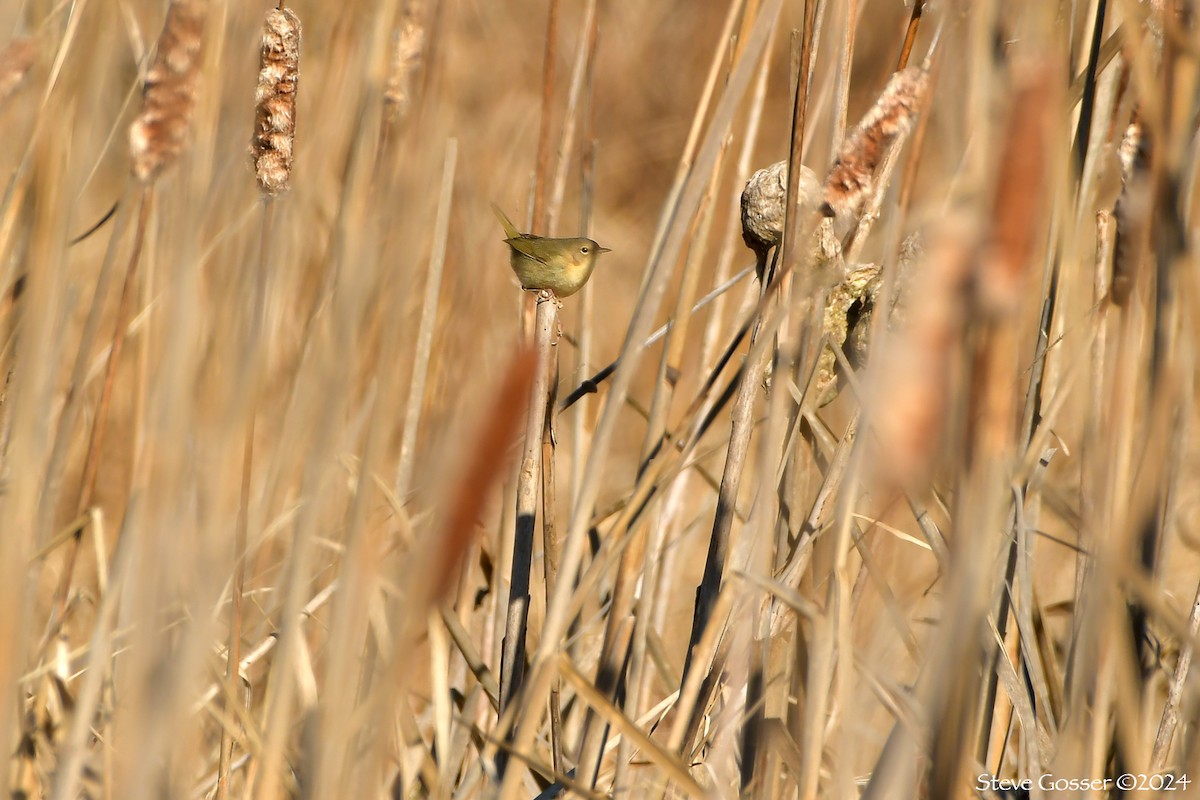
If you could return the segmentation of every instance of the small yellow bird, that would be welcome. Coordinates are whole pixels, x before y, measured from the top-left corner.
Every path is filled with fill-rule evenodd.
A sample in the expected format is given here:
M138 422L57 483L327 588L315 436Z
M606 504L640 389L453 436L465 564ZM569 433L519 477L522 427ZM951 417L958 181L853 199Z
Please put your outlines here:
M503 226L511 252L510 263L523 288L530 290L550 290L558 298L568 297L581 289L588 281L594 269L599 254L611 251L589 238L547 238L520 233L500 208L492 203L492 209Z

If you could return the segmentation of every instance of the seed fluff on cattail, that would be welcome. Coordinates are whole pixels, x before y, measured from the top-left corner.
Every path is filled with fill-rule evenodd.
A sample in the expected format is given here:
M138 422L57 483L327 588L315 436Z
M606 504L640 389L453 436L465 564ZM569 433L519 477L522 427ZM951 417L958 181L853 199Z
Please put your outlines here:
M256 124L251 149L258 184L265 194L276 195L288 190L293 160L296 99L301 32L300 20L290 9L280 8L268 12L264 27L260 61L260 71L256 94Z
M920 67L910 67L893 74L881 95L859 124L843 143L824 183L824 201L822 212L827 216L843 216L855 213L874 186L877 172L891 148L908 133L919 110L921 99L927 87L928 73Z
M207 10L207 0L174 0L169 7L155 57L144 82L142 108L130 129L130 143L134 174L141 182L149 182L159 175L185 148L197 93L201 63L202 40Z

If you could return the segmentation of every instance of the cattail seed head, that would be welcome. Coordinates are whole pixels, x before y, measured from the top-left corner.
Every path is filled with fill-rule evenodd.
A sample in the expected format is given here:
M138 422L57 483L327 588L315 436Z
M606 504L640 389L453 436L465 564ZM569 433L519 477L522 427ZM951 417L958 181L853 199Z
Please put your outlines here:
M37 49L33 40L26 38L16 38L0 54L0 104L4 103L20 86L24 81L35 60Z
M844 141L825 181L823 212L828 216L843 216L855 213L874 187L878 169L888 153L910 131L928 83L928 72L918 67L911 67L893 74L882 94L855 129Z
M129 130L134 175L141 181L150 182L182 152L186 144L197 93L201 61L202 40L207 10L207 0L173 0L169 8L154 60L147 74L143 90L143 107Z
M873 419L878 438L879 456L874 462L885 479L913 486L929 476L946 426L952 392L952 377L967 327L973 265L979 249L977 227L973 218L955 215L936 231L927 246L921 246L900 319L892 319L898 334L888 342L882 356L876 352L871 361L878 366L874 396L878 406Z
M251 147L257 180L262 191L269 195L277 195L288 190L293 160L296 99L300 50L301 28L299 18L289 9L273 9L268 13L264 27L260 63L260 72L256 95L256 125Z
M1050 145L1059 122L1054 113L1060 102L1048 62L1019 63L1015 71L1011 107L1001 142L992 210L992 228L976 272L976 297L982 311L1003 316L1014 313L1027 298L1026 287L1037 244L1044 235L1046 185L1053 176Z

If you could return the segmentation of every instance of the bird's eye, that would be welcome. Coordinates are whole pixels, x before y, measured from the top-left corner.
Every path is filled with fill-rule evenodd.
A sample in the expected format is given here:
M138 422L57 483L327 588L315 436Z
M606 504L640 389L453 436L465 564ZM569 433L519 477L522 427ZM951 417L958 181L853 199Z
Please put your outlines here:
M589 252L589 248L587 246L583 246L582 248L581 246L581 253L586 254Z

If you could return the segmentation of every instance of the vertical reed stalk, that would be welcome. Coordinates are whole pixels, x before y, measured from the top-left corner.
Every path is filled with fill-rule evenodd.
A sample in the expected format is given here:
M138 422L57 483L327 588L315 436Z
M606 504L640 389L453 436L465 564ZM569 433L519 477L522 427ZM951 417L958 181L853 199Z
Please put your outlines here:
M512 567L500 673L500 713L510 712L524 681L532 560L538 495L542 437L546 420L555 343L553 339L557 323L557 301L550 293L537 296L534 346L537 354L537 364L526 422L524 446L519 467ZM502 752L497 759L497 769L503 775L508 759Z

